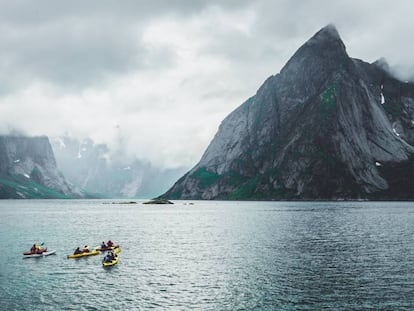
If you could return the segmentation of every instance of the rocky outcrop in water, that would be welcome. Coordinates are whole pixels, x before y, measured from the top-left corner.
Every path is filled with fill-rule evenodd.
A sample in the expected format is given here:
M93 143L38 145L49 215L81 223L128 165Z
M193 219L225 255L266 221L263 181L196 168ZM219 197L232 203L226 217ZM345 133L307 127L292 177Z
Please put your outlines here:
M152 199L152 200L144 202L142 203L145 204L153 204L157 205L162 204L174 204L174 203L168 200L164 199Z
M197 165L185 175L167 192L161 197L174 199L414 199L414 193L406 184L414 179L414 84L400 81L391 75L382 61L370 64L358 59L350 58L334 25L328 25L317 33L297 51L278 74L268 78L255 94L223 120L217 133Z
M68 183L62 174L58 171L54 155L51 146L47 137L0 136L0 198L71 198L84 196L83 193Z

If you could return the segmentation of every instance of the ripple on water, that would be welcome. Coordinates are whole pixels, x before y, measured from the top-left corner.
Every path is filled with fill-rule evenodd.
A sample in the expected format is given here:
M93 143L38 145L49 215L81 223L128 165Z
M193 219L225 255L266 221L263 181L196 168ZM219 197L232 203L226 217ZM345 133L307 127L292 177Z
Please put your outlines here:
M0 300L3 310L112 310L148 309L165 310L243 310L368 310L414 310L414 207L408 203L348 202L339 203L273 202L199 202L191 206L178 202L172 207L162 207L106 205L99 201L0 201L0 213L8 217L0 217L1 249L7 249L0 271ZM101 265L103 254L74 260L65 258L77 246L98 244L111 238L122 245L119 264L106 270ZM36 241L46 242L49 249L57 249L57 255L36 259L21 259L21 253ZM31 219L40 219L48 225L33 227Z

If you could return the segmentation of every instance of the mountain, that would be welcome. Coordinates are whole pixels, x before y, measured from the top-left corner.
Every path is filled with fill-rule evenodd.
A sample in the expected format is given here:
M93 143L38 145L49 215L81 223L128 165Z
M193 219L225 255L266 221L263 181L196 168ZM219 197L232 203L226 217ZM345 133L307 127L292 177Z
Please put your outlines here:
M89 192L98 194L105 197L132 198L149 198L160 194L167 190L185 171L184 169L161 169L133 157L128 158L122 150L112 151L106 144L97 144L92 140L88 138L81 141L66 136L52 138L51 142L59 167L70 182Z
M73 198L84 197L83 193L68 183L62 174L57 170L56 161L51 146L47 137L0 136L0 198Z
M414 199L414 193L410 187L414 176L414 84L400 81L388 72L386 63L382 60L371 64L348 56L345 46L334 25L327 25L301 46L279 73L268 78L255 94L224 119L218 131L197 165L181 178L161 197L172 199L255 199L263 200L294 199L300 200L339 199Z

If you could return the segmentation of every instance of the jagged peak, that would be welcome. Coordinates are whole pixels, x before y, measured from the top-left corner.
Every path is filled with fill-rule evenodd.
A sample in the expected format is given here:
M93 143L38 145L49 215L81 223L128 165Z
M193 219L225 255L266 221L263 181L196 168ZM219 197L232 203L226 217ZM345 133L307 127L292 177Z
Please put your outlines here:
M305 46L322 45L330 44L338 46L341 50L345 50L345 46L336 28L333 24L328 24L328 25L319 30L318 32L305 43Z
M341 40L340 36L336 27L334 24L331 23L321 29L316 33L314 37L328 37Z
M299 48L282 69L280 73L284 76L285 79L297 81L300 76L305 80L311 77L315 78L315 74L322 68L325 68L324 72L330 72L338 68L338 64L344 64L349 57L347 54L345 46L340 37L336 27L332 24L328 24L316 33L306 42ZM323 76L318 80L324 80Z

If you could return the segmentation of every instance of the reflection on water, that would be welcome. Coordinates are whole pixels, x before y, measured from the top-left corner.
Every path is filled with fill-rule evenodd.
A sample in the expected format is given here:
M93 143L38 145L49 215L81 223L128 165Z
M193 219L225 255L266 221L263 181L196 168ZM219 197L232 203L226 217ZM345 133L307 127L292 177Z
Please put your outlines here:
M174 206L163 206L102 204L102 201L0 201L0 248L9 250L0 255L4 264L0 265L0 301L5 310L54 310L58 309L75 310L145 309L214 310L408 310L414 309L414 207L412 203L324 202L196 202L192 206L178 200ZM101 255L71 260L65 258L73 249L86 243L93 246L109 238L122 245L119 264L109 269L101 268ZM21 253L35 241L45 242L50 249L57 249L57 255L39 259L21 259Z

